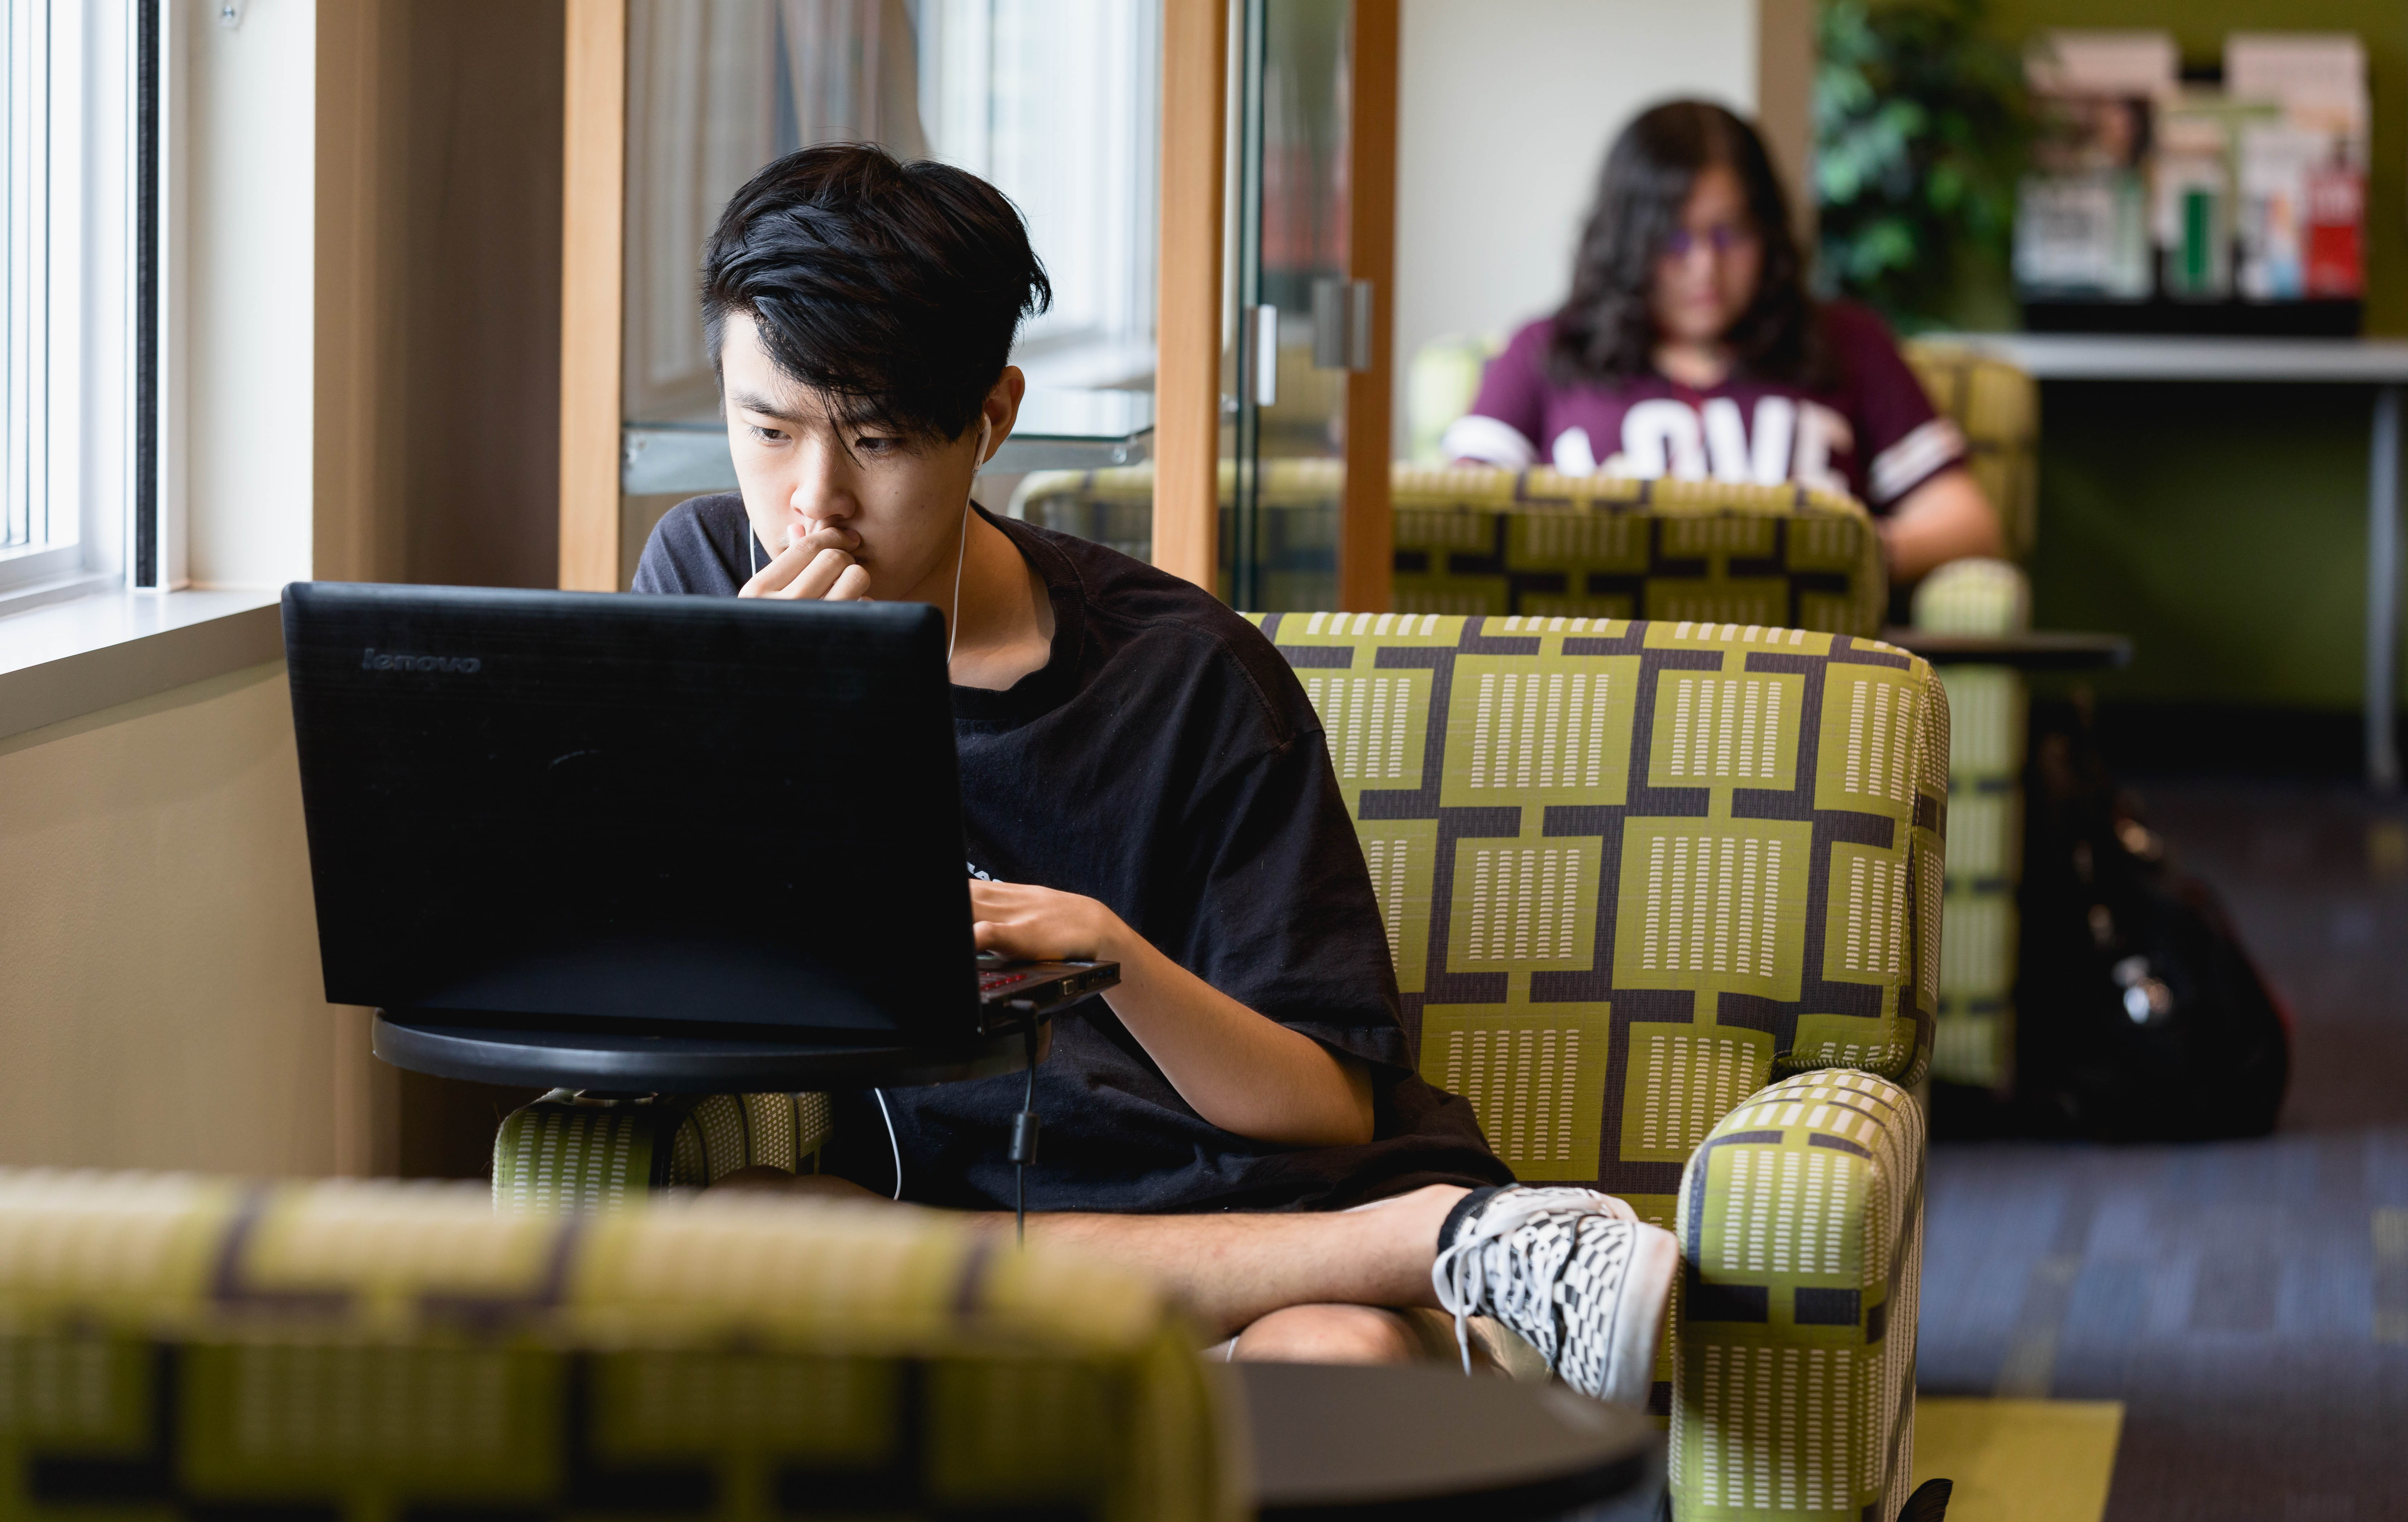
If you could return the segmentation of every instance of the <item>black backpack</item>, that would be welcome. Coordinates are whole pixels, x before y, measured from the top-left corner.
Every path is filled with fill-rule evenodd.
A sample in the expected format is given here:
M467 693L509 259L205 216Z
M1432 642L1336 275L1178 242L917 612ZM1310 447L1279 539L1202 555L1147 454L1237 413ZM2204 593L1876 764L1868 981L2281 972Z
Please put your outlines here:
M2026 838L2017 990L2015 1105L2027 1129L2125 1141L2180 1141L2261 1135L2273 1128L2286 1089L2289 1065L2288 1020L2206 885L2175 870L2132 799L2117 793L2084 712L2071 704L2034 704L2026 786Z

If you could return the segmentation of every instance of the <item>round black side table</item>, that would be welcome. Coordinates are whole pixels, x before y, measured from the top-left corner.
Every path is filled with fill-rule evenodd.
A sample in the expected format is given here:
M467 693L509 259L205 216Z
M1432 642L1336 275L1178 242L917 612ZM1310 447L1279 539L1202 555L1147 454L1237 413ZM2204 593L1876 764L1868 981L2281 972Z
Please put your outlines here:
M1654 1480L1660 1480L1661 1436L1644 1414L1602 1404L1561 1386L1525 1384L1440 1366L1361 1367L1252 1363L1234 1366L1245 1398L1262 1522L1408 1522L1553 1518L1621 1499L1647 1515Z

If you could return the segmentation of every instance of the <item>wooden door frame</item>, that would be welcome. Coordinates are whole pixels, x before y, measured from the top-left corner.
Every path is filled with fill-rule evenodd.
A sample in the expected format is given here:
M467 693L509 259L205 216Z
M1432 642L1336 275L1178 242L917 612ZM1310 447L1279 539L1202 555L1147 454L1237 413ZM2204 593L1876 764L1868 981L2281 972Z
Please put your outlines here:
M1229 31L1229 0L1164 0L1154 538L1154 564L1209 589L1216 585L1219 497ZM1350 28L1348 278L1372 284L1371 367L1346 377L1343 429L1345 482L1340 508L1337 606L1350 611L1386 611L1393 593L1393 530L1391 488L1394 302L1400 0L1354 0Z
M617 591L621 586L620 476L626 118L627 0L566 0L564 146L559 466L559 586L567 590Z
M1337 610L1374 612L1390 611L1393 594L1394 536L1392 488L1395 302L1401 0L1354 0L1351 7L1348 244L1349 278L1372 286L1371 366L1346 376L1344 425L1344 489L1340 506Z
M1222 410L1221 381L1229 33L1228 0L1163 0L1155 392L1152 556L1154 566L1211 590L1215 586L1219 533L1219 465Z

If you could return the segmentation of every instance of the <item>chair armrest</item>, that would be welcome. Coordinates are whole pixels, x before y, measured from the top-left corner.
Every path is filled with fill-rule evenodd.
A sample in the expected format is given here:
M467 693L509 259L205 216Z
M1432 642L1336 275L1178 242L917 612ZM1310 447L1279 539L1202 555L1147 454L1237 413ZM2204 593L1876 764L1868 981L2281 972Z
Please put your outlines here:
M1921 1109L1899 1084L1867 1072L1822 1069L1775 1082L1735 1108L1710 1133L1684 1167L1676 1221L1684 1266L1674 1294L1671 1482L1677 1515L1830 1511L1896 1517L1911 1480L1915 1315L1920 1262L1925 1123Z

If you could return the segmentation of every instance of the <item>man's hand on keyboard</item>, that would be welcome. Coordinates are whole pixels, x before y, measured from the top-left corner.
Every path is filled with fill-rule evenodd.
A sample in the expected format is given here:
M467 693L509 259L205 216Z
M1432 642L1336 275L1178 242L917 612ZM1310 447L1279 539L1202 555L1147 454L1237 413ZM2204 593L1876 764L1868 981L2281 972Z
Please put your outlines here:
M1093 898L1032 885L975 880L969 882L978 949L1030 960L1113 961L1120 965L1120 982L1101 997L1173 1086L1203 1119L1240 1136L1288 1145L1356 1145L1372 1140L1374 1116L1369 1069L1361 1058L1337 1052L1224 994L1146 941L1111 909Z
M1109 908L1094 898L1028 884L970 880L976 948L1016 959L1080 961L1118 958L1114 949L1127 934L1126 926Z

